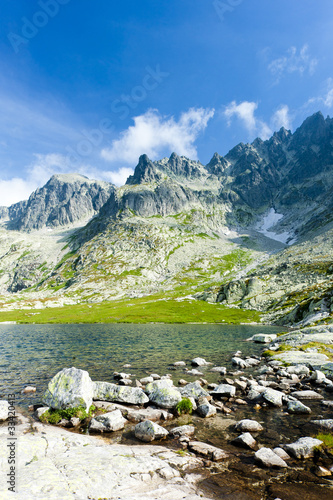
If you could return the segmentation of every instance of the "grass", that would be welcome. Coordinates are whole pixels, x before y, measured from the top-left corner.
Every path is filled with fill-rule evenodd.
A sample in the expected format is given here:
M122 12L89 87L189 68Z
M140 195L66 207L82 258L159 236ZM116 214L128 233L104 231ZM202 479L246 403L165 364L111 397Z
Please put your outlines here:
M63 419L69 420L73 417L78 417L81 421L88 417L92 416L93 413L96 409L94 405L90 406L88 413L84 407L78 407L63 409L64 410L58 409L50 409L43 413L40 418L42 422L51 424L55 425Z
M324 443L317 448L321 449L327 449L331 451L333 451L333 434L331 433L318 433L315 437L323 442Z
M79 304L54 308L23 310L0 312L0 322L9 321L15 321L20 324L36 323L41 324L52 323L57 324L80 323L207 323L215 323L236 324L260 321L260 312L252 310L243 310L227 307L220 304L213 304L202 301L190 300L181 301L174 299L166 300L162 298L158 300L158 296L150 296L148 297L128 300L104 302L93 304Z

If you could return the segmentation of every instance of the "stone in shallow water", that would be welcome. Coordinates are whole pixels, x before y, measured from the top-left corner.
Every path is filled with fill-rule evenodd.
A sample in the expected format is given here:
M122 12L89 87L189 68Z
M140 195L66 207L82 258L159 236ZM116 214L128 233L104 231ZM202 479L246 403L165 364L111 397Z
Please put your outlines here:
M141 388L136 387L118 386L118 385L106 382L100 382L98 381L93 383L93 390L94 388L93 397L95 400L115 402L133 404L146 404L149 400L148 396L145 394Z
M287 408L290 413L301 414L307 414L311 413L311 409L299 401L288 401L287 406Z
M214 397L226 397L230 398L236 394L236 387L229 384L219 384L210 394Z
M243 432L258 432L263 431L263 426L262 428L261 424L254 420L248 419L244 419L238 422L237 422L235 426L235 430Z
M195 432L195 427L191 425L182 425L184 426L179 426L174 428L170 430L170 434L174 436L179 436L177 437L184 436L193 436Z
M89 426L89 430L103 432L112 432L117 431L123 429L128 420L122 417L120 410L116 410L111 412L103 414L93 418L92 419Z
M192 441L190 442L189 443L189 449L200 455L210 459L211 460L215 461L219 461L229 457L228 453L227 453L223 450L207 444L202 442Z
M191 363L194 366L206 366L212 363L207 362L204 358L197 357L192 360Z
M300 459L313 457L314 451L315 448L322 444L321 440L309 437L304 437L299 439L295 442L290 444L284 445L285 450L291 455L292 455L296 458Z
M226 367L216 366L218 367L214 367L209 371L213 372L217 372L221 374L222 375L226 375L227 371Z
M269 403L274 406L281 407L283 403L282 399L284 395L282 392L269 388L267 388L263 394L263 398Z
M283 468L288 467L287 463L271 449L263 447L255 453L255 460L261 464L267 467L276 467Z
M173 386L172 380L162 379L149 384L146 387L146 391L148 392L149 400L158 406L162 408L175 408L182 398L180 391L179 389Z
M202 404L197 407L197 412L201 417L206 418L210 417L215 416L217 412L216 407L207 402L203 404Z
M311 423L315 424L315 425L328 430L332 431L333 429L333 419L323 419L321 420L312 420Z
M249 432L245 432L230 442L232 443L232 444L246 448L253 449L257 448L256 447L256 442L255 440Z
M93 383L87 371L81 370L73 367L71 368L65 368L59 372L52 378L44 395L43 402L52 408L57 409L84 406L88 411L91 406L94 392Z
M203 396L208 398L209 394L205 389L204 390L198 381L196 381L192 383L189 383L185 386L180 388L179 390L182 396L188 398L192 397L196 399Z
M274 334L268 334L270 335L262 334L257 334L255 335L249 339L247 340L251 340L257 343L269 343L276 339L278 335Z
M150 442L158 439L162 439L170 433L168 431L154 422L147 420L140 423L135 426L135 437L140 440L146 442Z

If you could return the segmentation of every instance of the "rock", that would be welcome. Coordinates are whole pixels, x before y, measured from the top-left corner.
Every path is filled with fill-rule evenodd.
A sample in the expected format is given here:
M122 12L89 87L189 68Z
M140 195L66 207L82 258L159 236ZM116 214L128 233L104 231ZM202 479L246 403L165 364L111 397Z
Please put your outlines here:
M126 386L131 386L133 383L133 381L129 379L120 379L118 383L119 385Z
M8 401L4 400L0 400L0 421L4 421L8 419L9 415L9 405Z
M213 461L219 461L227 458L230 456L224 450L220 449L202 442L194 441L190 441L188 446L190 450Z
M198 406L196 411L201 417L206 418L210 417L215 416L217 412L216 407L208 403L208 400L207 402Z
M213 397L225 397L229 398L235 396L236 392L236 387L228 384L220 384L217 388L210 392Z
M182 366L186 366L186 363L183 361L180 361L173 363L173 366L178 367Z
M246 405L248 404L245 400L238 398L233 401L237 404L242 405Z
M263 399L269 403L274 406L281 407L283 403L282 399L284 395L282 392L269 388L267 388L263 394Z
M141 388L133 387L119 386L115 384L104 382L97 381L93 383L93 398L96 400L124 403L133 404L144 404L150 400Z
M126 408L125 415L128 420L136 423L141 422L145 420L155 421L164 420L170 420L173 418L173 414L163 411L165 410L148 407L137 410L129 408Z
M151 378L152 376L153 380L157 380L161 379L161 376L159 374L153 373L151 374L150 375Z
M284 448L288 453L296 458L301 459L313 457L315 447L316 448L323 443L318 439L313 438L309 437L304 437L299 439L293 443L284 445Z
M320 420L311 420L311 423L324 429L331 431L333 430L333 419L322 419Z
M232 359L232 363L240 368L240 369L244 369L248 367L249 366L246 361L238 357L233 357Z
M333 408L333 401L324 401L324 399L321 403L321 404L330 408Z
M244 381L240 381L242 380L235 379L234 382L235 386L243 391L247 388L247 383Z
M264 430L260 423L254 420L248 419L243 419L235 424L235 429L236 431L247 432L259 432Z
M150 376L140 379L140 383L144 385L154 382L154 378L151 376Z
M183 379L181 379L178 381L178 385L183 386L187 385L188 383L189 382Z
M202 386L206 386L208 385L208 381L206 379L202 378L201 379L200 377L199 382Z
M135 437L140 440L145 442L149 442L160 439L166 437L169 433L168 431L154 422L147 420L140 423L135 426Z
M283 448L279 447L277 447L273 449L274 453L278 455L278 456L284 460L287 460L291 458L286 452Z
M255 453L255 460L266 467L274 467L283 468L288 467L288 466L284 460L273 451L269 448L267 448L263 447Z
M317 466L315 470L315 474L319 477L325 477L330 476L332 475L331 471L330 471L324 467L320 466Z
M203 373L195 369L191 369L193 370L187 370L186 373L188 375L198 376L202 376L203 374Z
M123 372L114 372L114 378L115 380L128 379L132 376L131 375L127 373Z
M127 421L121 414L120 410L116 410L111 412L103 414L93 418L92 419L89 425L89 430L93 431L106 432L110 432L117 431L123 429Z
M255 359L257 358L249 357L251 358L246 358L245 363L246 361L247 366L256 366L260 364L260 360Z
M192 359L191 364L194 366L206 366L212 363L206 361L205 359L199 357Z
M322 372L319 370L314 370L314 371L311 376L311 380L316 381L314 382L320 383L324 382L326 379L326 375Z
M232 444L246 448L253 449L257 448L256 447L256 442L252 435L248 432L246 432L231 441Z
M174 428L170 430L170 434L175 437L181 437L185 436L189 437L194 435L195 431L195 427L191 425L183 425Z
M188 398L192 397L196 400L201 396L205 397L209 397L209 393L204 389L202 387L198 381L194 382L190 383L185 386L180 388L179 390L182 396L182 397L186 397Z
M303 375L308 376L310 373L310 369L305 365L304 365L300 364L302 365L290 366L286 367L286 372L289 374L299 375Z
M47 407L41 407L39 408L35 411L36 418L37 417L40 421L41 416L47 411L51 408Z
M323 354L319 353L307 353L303 351L285 351L287 352L282 352L274 355L273 358L285 363L296 364L308 364L312 366L320 366L324 364L329 360L327 356Z
M323 400L324 398L322 395L314 391L310 390L305 390L303 391L295 391L291 393L292 396L298 399L303 400Z
M75 427L79 426L81 421L80 420L78 417L72 417L70 420L71 425L74 427Z
M277 338L277 335L275 334L268 334L270 335L264 334L257 334L252 337L246 340L251 340L257 343L269 343L273 341Z
M62 409L83 406L87 411L91 407L94 392L93 383L87 371L81 370L74 367L70 368L65 368L56 374L49 383L42 402L54 409Z
M288 401L287 406L288 412L290 413L303 414L307 414L311 413L311 409L303 404L299 401Z
M146 391L148 392L149 400L154 403L158 406L164 408L175 408L182 398L181 391L174 387L171 380L163 379L165 380L159 380L149 384L146 387Z
M209 371L213 372L217 372L221 374L222 375L226 375L227 371L226 367L216 366L218 367L214 367Z
M32 386L28 386L24 388L21 392L22 394L35 393L37 389L35 389L37 388Z

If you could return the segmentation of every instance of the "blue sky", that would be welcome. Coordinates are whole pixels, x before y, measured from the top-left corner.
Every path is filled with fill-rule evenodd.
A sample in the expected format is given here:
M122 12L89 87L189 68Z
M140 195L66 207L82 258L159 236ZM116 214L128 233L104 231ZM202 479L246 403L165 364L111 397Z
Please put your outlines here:
M333 112L333 4L331 0L274 0L116 0L2 0L0 24L0 205L7 205L25 198L54 173L79 172L90 177L122 184L136 164L139 154L147 153L153 160L168 156L173 151L207 163L216 151L223 155L239 142L251 142L256 136L267 138L282 126L295 130L307 116L319 110L326 116Z

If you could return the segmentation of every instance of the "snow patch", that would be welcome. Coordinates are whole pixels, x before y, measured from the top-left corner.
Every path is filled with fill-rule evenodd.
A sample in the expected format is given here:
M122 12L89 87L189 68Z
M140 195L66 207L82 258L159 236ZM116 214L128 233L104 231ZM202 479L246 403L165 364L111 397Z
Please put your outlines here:
M292 244L295 240L292 234L288 232L283 232L278 234L271 230L284 216L276 212L274 208L271 208L267 215L263 218L262 222L259 223L257 227L257 231L269 238L280 242L288 245Z

